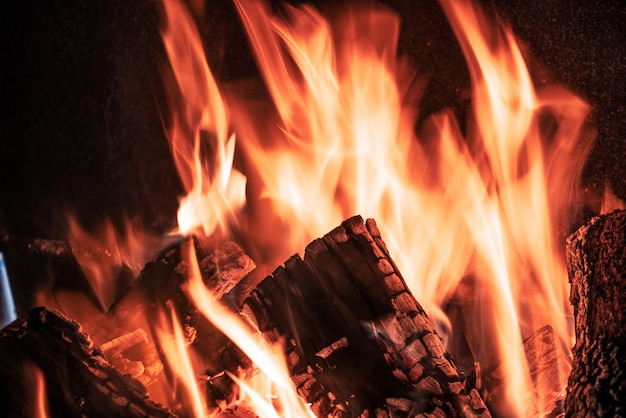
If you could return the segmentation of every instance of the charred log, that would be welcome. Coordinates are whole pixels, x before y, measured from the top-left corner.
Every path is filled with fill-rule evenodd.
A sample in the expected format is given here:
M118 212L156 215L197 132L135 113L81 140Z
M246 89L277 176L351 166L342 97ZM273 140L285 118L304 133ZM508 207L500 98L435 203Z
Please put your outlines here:
M251 318L271 341L285 340L289 368L299 392L318 416L381 416L491 416L475 388L466 388L449 354L444 348L429 318L410 292L388 252L373 219L364 223L360 217L354 217L307 247L303 259L296 255L259 284L243 305L243 313Z
M169 417L173 416L166 408L150 399L144 385L129 375L124 375L108 363L98 350L94 349L91 339L82 332L78 324L65 318L62 314L43 308L36 308L0 331L0 355L2 359L2 367L0 391L0 404L4 410L1 416L34 416L32 409L36 403L37 388L30 371L37 370L43 378L40 383L45 386L48 411L50 416L78 417L82 416L97 417L123 416L128 417Z
M151 310L156 306L161 307L167 304L175 307L178 314L183 318L195 310L184 292L182 284L187 280L187 267L181 252L181 243L167 249L153 262L149 262L127 290L110 309L104 322L122 325L127 324L129 319L140 313L147 313L153 319ZM220 239L219 244L211 244L212 248L208 249L195 240L189 245L195 245L203 280L216 298L220 299L231 290L255 267L253 262L235 242Z
M594 218L568 238L568 273L571 286L570 301L574 307L576 342L573 349L573 366L569 379L566 400L566 417L578 417L625 416L626 382L626 266L626 211L615 212Z
M308 246L303 260L295 255L257 287L243 305L242 312L254 320L270 340L287 342L287 356L292 376L300 394L307 400L318 415L395 417L402 416L490 416L477 390L461 377L450 355L446 352L427 315L411 294L387 250L374 221L364 222L356 216ZM152 332L161 310L170 309L176 312L184 328L190 330L190 342L206 363L206 386L210 407L233 399L234 389L225 372L251 366L231 342L201 316L183 291L187 267L179 245L168 249L146 267L123 296L117 301L94 329L94 340L100 348L93 353L117 374L132 382L140 382L141 391L161 377L164 361ZM253 264L236 244L224 242L206 251L195 242L205 285L216 294L228 299L233 288L252 268ZM42 370L51 389L47 396L53 402L68 396L83 396L79 389L72 387L57 388L55 381L65 379L36 364ZM54 341L23 339L21 343L62 353ZM222 411L222 416L250 416L245 409L230 408ZM8 336L3 343L7 352L19 351ZM132 401L119 401L120 397L113 392L113 399L127 405L135 405ZM92 378L80 374L75 381ZM70 411L70 415L85 412L78 409ZM106 380L109 393L114 384ZM78 324L70 323L78 333ZM169 373L165 364L165 379Z
M233 383L224 372L225 370L235 373L238 368L248 364L248 359L212 324L198 312L197 308L189 299L183 288L187 278L187 266L181 251L181 243L167 249L153 262L148 263L134 282L102 319L93 335L94 342L99 345L109 360L118 367L130 373L141 372L137 377L150 388L160 377L162 370L169 380L172 376L155 335L155 328L160 322L165 312L174 311L191 346L198 354L205 366L203 383L207 390L207 399L211 407L216 406L218 401L231 401L234 395ZM216 242L203 243L193 240L187 245L195 245L200 269L205 284L218 299L225 295L255 267L253 262L236 243L221 239ZM144 365L143 370L136 370L137 361ZM111 345L117 350L111 352ZM129 347L131 354L126 354Z

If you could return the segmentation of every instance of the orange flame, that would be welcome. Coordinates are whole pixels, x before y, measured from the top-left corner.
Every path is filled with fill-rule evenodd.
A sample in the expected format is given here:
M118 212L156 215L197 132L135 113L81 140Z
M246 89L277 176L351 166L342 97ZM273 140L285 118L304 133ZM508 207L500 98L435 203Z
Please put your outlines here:
M125 220L123 232L118 232L110 221L105 221L101 227L95 233L89 232L81 227L76 219L70 216L68 219L69 227L68 241L75 257L81 269L98 300L101 310L106 311L121 293L119 275L123 267L129 269L131 277L136 277L148 261L154 258L157 252L166 244L166 240L144 233L141 223Z
M187 343L179 324L180 323L175 312L171 309L169 321L161 311L160 324L155 331L155 336L159 341L171 369L177 376L185 390L186 397L190 402L194 416L199 418L207 416L206 403L205 396L202 394L198 385L199 381L191 358L191 354L187 349Z
M169 139L174 159L187 194L181 200L178 215L178 224L181 232L188 233L201 227L207 236L218 227L226 231L229 222L235 219L235 212L243 205L245 198L245 177L232 167L235 148L235 135L229 135L229 117L217 84L206 62L198 33L191 17L179 1L175 0L164 1L168 25L163 33L163 39L178 86L180 98L183 104L174 114L173 124L169 133ZM203 159L207 147L213 150L213 166L211 170Z
M555 181L566 190L575 178L577 139L588 111L588 105L567 92L552 90L539 95L535 92L522 55L509 29L494 29L484 24L486 18L468 2L443 1L443 6L456 34L468 62L474 88L473 97L476 130L470 140L483 141L486 163L479 167L486 194L478 206L469 206L466 222L474 238L477 254L488 271L481 272L482 278L494 294L492 313L489 308L484 313L495 319L494 331L500 345L501 358L517 352L518 360L503 363L507 375L506 388L507 404L515 408L520 415L528 412L527 396L530 380L525 358L520 347L523 338L547 323L552 325L569 348L573 340L571 322L567 317L571 315L567 300L568 289L560 242L555 242L557 234L553 225L556 219L567 216L565 205L568 200L548 192L549 180ZM537 116L548 108L560 119L561 128L553 149L543 147ZM552 168L559 177L550 179L546 172Z
M50 417L45 377L41 369L33 363L24 363L24 369L25 375L32 386L29 386L34 389L34 398L31 403L33 404L25 405L25 411L21 411L29 414L27 415L38 418L46 418Z
M182 245L181 250L185 262L188 267L188 280L183 287L190 300L194 302L200 312L228 337L233 340L257 367L253 370L249 370L239 376L228 374L240 387L238 403L243 405L245 409L262 417L296 416L301 417L314 416L298 396L289 375L282 352L282 348L269 346L258 331L253 330L250 324L216 299L203 282L193 243L189 241ZM162 312L155 328L155 338L158 340L170 369L176 377L172 383L161 382L164 391L181 388L183 400L176 396L174 403L183 402L185 408L196 417L219 416L219 408L213 411L208 411L206 395L202 389L204 372L202 360L195 361L196 354L190 347L190 342L185 337L176 314L172 309L168 318Z
M409 287L431 315L446 323L442 305L464 277L474 277L476 288L489 291L467 315L468 342L476 358L487 367L505 361L504 401L513 415L527 414L531 381L521 341L546 323L553 325L564 347L572 345L573 334L562 250L563 226L576 180L590 143L583 135L588 106L572 94L555 86L536 91L512 31L487 19L470 1L441 1L465 55L472 79L473 109L465 138L451 112L434 115L427 120L431 130L418 139L413 129L416 103L408 103L407 79L414 73L395 57L400 20L395 14L381 7L351 12L331 23L311 6L282 6L281 18L272 13L267 3L253 0L235 0L272 102L266 107L233 94L226 103L207 65L194 23L178 2L165 1L168 25L164 40L185 106L175 116L169 139L188 195L180 202L179 227L185 232L226 227L243 203L243 176L248 178L248 202L238 221L251 246L270 268L354 213L376 218L395 261L408 278ZM266 352L253 330L240 324L239 317L215 305L196 272L191 274L189 295L213 323L230 323L222 330L242 347L258 347L260 351L247 353L281 387L286 387L281 372L264 369L274 354ZM213 171L203 164L201 148L202 131L214 136L215 159ZM231 122L238 137L242 158L241 172L233 168L234 136L228 134ZM548 113L558 125L549 139L540 128L540 117ZM456 333L458 324L448 323L448 332Z
M269 393L259 393L259 390L268 390L261 385L251 386L254 379L249 378L247 382L240 378L236 379L244 391L254 401L249 408L261 416L314 416L298 396L289 374L281 348L275 347L269 347L259 332L252 329L251 325L227 307L223 305L212 295L203 282L194 247L188 242L183 250L189 267L189 280L186 284L185 291L198 308L200 312L222 332L239 346L242 351L249 357L265 376L265 380L273 386ZM274 402L267 401L267 396L275 396Z

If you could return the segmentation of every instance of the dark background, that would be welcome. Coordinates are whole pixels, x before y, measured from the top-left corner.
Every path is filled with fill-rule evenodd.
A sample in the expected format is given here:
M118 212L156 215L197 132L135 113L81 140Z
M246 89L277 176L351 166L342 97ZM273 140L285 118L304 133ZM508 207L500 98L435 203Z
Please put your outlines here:
M124 215L142 218L147 228L163 232L174 225L178 197L182 190L169 153L162 116L167 110L161 74L168 65L159 35L159 3L155 1L23 0L3 3L0 15L2 76L1 81L0 228L15 236L65 238L65 212L72 212L88 225L98 223L107 217L119 222ZM626 8L618 1L603 0L582 2L571 0L509 1L481 2L488 8L497 10L529 47L535 59L555 78L594 105L599 136L584 173L590 196L602 194L601 184L608 179L619 196L626 199L626 88L624 80L626 73ZM436 1L386 1L404 17L399 49L431 78L421 107L429 113L449 106L462 114L467 103L468 76L460 50ZM207 0L200 28L209 54L210 65L221 82L257 75L240 22L230 2ZM331 2L314 2L323 9Z

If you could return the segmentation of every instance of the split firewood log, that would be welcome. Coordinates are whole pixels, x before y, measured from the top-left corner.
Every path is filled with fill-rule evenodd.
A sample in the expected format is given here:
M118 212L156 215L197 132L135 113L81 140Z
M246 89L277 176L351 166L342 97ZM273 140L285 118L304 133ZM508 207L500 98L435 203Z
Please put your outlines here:
M109 417L113 416L136 417L173 417L169 410L150 399L145 386L128 374L124 375L108 363L75 321L70 321L60 313L44 308L35 308L0 331L0 349L1 367L0 404L2 416L44 416L36 414L36 408L46 408L48 416L63 417ZM33 377L34 370L42 376L38 384Z
M566 417L579 417L626 416L626 211L622 210L596 217L573 233L567 240L567 263L569 280L571 284L570 302L574 305L576 341L573 350L573 364L568 384L565 413Z
M363 221L359 216L347 220L339 227L308 245L303 259L296 255L262 281L244 302L242 310L272 342L284 340L288 365L298 391L318 416L357 417L444 416L491 416L476 388L465 387L450 355L445 349L430 320L419 303L415 300L390 256L374 220Z

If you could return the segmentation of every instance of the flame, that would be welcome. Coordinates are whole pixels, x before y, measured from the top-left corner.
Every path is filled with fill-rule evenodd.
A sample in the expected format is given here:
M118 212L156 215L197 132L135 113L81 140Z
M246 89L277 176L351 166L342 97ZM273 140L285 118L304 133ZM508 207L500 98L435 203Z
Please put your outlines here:
M195 417L207 417L206 401L198 386L199 380L191 358L191 354L187 349L188 344L179 325L180 323L173 309L170 312L170 317L169 321L161 311L159 325L155 331L155 335L159 342L171 369L175 373L185 389L186 398L190 401L193 413Z
M43 371L38 366L29 362L24 364L24 372L28 382L34 390L34 396L33 403L25 406L27 410L21 412L28 412L28 416L39 418L46 418L50 417L45 377Z
M36 381L35 385L36 391L36 410L34 416L41 418L49 418L48 407L48 401L46 387L45 378L43 374L40 369L34 368L35 372L35 376Z
M203 282L193 243L189 241L182 245L181 252L188 269L188 280L184 285L185 292L201 313L237 345L256 365L256 369L243 371L239 376L226 372L239 386L240 390L237 403L242 405L246 410L260 417L279 417L284 416L315 417L299 397L289 375L281 347L270 347L259 332L254 330L251 325L237 314L217 300ZM196 417L219 416L220 408L210 411L207 407L207 401L201 378L205 373L202 362L198 360L189 340L184 335L180 321L172 308L168 316L161 312L155 328L154 336L159 343L166 360L175 377L172 383L161 382L164 391L176 392L180 386L183 395L175 395L174 405L182 401L184 409Z
M249 99L238 89L218 84L209 69L194 22L178 1L165 1L167 28L163 35L182 103L175 111L169 135L174 156L187 194L181 201L178 227L185 233L208 233L234 225L269 269L355 212L377 219L390 251L416 297L443 327L441 335L464 331L473 355L485 367L502 363L506 373L503 403L511 415L548 414L549 405L538 405L539 394L529 402L532 381L522 347L524 338L547 323L553 325L563 347L571 347L573 334L562 243L569 207L580 169L590 145L584 123L589 110L586 103L560 87L535 88L519 45L508 27L483 15L470 1L441 1L466 58L472 81L472 111L464 134L451 111L429 116L418 138L414 128L417 105L410 89L417 72L395 56L401 19L381 6L350 11L340 18L329 21L310 5L282 6L280 16L273 13L268 3L254 0L234 0L247 32L270 100L263 104L263 94ZM237 343L280 390L288 390L288 375L252 329L227 309L219 306L205 288L196 269L192 268L188 294L205 316ZM471 277L481 303L465 313L464 325L447 318L443 306L461 281ZM541 120L548 114L556 127L549 137L542 131ZM208 136L213 155L206 164L201 144ZM242 156L237 169L234 165L236 150ZM245 177L248 181L247 200L244 205Z
M484 192L477 195L484 199L480 202L474 199L465 214L481 264L489 270L481 272L481 278L495 295L492 308L484 313L497 321L492 325L500 347L501 358L517 354L517 361L503 362L507 374L506 393L507 404L515 407L519 416L528 413L527 394L531 381L523 352L519 349L523 338L547 323L553 324L564 345L571 346L573 339L569 311L567 277L554 225L556 219L567 216L564 205L568 201L548 193L549 180L558 181L565 189L575 176L576 164L563 159L575 157L577 139L589 108L583 101L564 91L549 91L539 94L535 91L522 54L510 30L503 28L501 32L484 24L486 18L469 2L442 1L442 5L453 27L468 62L473 85L473 104L476 128L470 141L482 141L486 162L479 167ZM554 108L553 113L561 119L561 130L554 149L543 147L538 117L546 108ZM550 168L561 171L558 179L550 179L547 172Z
M244 381L239 377L240 385L252 400L265 400L261 402L254 402L250 406L251 410L262 416L314 416L298 396L289 374L281 347L269 347L259 332L252 329L251 325L227 307L221 304L206 287L203 281L193 245L188 242L183 249L189 268L189 279L185 286L185 290L188 296L194 303L202 314L237 345L250 358L263 374L265 383L271 383L270 393L259 393L259 389L267 391L264 384L250 385L255 379ZM271 402L267 399L268 395L276 398Z
M79 265L98 301L100 309L107 311L123 289L119 279L120 274L123 268L129 269L129 276L136 277L148 261L153 259L159 250L167 244L167 240L145 233L140 222L125 219L122 231L118 231L108 219L94 232L90 232L82 228L74 217L68 216L69 227L68 240L71 249Z
M233 168L235 137L229 133L229 117L219 89L206 61L199 35L191 17L178 0L168 0L164 2L167 19L162 38L177 82L178 91L170 93L183 103L174 113L173 122L168 135L174 159L187 194L181 199L178 214L178 225L181 232L186 234L201 227L207 236L217 228L228 230L228 221L234 221L236 212L245 202L245 176ZM204 159L207 148L213 152L211 167L206 164Z

